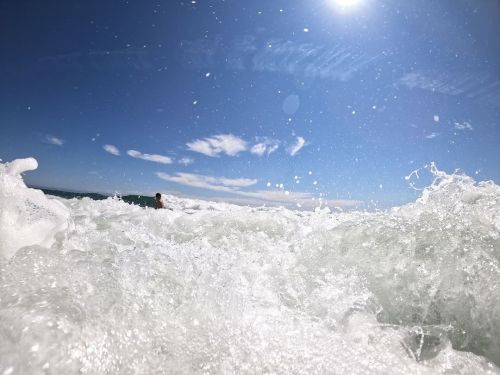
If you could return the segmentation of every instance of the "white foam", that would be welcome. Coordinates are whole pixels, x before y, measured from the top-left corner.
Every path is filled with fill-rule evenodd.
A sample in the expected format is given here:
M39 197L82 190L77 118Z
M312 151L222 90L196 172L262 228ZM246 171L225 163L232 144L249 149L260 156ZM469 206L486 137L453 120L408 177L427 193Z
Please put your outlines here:
M17 176L24 172L38 169L38 162L33 158L26 158L24 159L18 159L11 162L5 164L5 173L11 176Z
M246 208L226 204L166 197L173 210L143 209L112 198L102 201L60 199L73 224L56 237L51 226L52 247L39 240L35 246L21 248L9 261L0 261L0 372L10 369L14 373L35 373L48 367L52 373L129 373L230 374L234 373L443 374L455 373L472 374L500 373L482 354L500 363L500 274L499 270L500 252L500 188L492 183L476 183L466 176L434 173L437 179L417 202L386 212L294 212L281 208ZM34 193L9 174L0 187L18 184L10 189L12 201L33 200L48 208L42 212L59 212L55 200ZM24 218L34 205L17 206ZM2 208L11 201L2 198ZM20 229L30 222L22 219Z
M36 169L39 163L33 158L17 159L10 163L0 164L0 255L8 259L13 256L18 249L30 245L51 246L57 233L67 228L69 217L69 211L57 200L49 199L39 190L27 188L22 179L21 173Z

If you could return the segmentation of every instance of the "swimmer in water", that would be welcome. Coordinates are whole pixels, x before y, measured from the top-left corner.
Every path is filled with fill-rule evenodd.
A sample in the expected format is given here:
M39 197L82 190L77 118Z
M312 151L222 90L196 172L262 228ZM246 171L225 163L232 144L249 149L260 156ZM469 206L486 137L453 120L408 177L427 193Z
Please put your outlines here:
M162 200L161 199L161 195L160 193L156 193L155 198L155 209L159 209L164 208L164 204Z

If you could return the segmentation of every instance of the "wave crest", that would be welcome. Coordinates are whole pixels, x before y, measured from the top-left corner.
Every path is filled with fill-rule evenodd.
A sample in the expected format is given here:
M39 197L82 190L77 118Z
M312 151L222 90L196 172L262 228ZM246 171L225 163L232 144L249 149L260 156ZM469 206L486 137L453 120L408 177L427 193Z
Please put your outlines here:
M411 373L499 373L498 368L473 352L498 362L500 329L499 214L499 187L491 182L477 183L467 176L443 173L434 168L436 179L416 202L384 212L298 212L274 208L252 208L167 197L173 211L145 209L111 198L102 201L50 198L25 186L20 177L6 173L5 166L0 166L1 207L17 214L15 223L3 220L3 233L40 228L40 236L30 243L15 243L15 236L1 237L4 259L0 261L0 369L29 374L44 368L57 373L140 373L163 372L190 373ZM37 222L48 223L46 232Z

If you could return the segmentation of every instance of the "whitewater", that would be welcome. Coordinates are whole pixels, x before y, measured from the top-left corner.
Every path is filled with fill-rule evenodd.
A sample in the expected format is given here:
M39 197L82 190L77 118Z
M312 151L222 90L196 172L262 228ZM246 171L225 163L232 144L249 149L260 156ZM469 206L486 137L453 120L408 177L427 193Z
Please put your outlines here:
M57 198L27 187L21 174L37 168L37 161L31 157L0 165L0 374L272 374L500 374L500 187L492 182L478 182L460 173L447 174L432 167L434 181L414 203L378 212L333 212L323 208L312 212L266 207L247 207L167 196L167 201L172 210L157 210L131 205L113 197L102 201Z

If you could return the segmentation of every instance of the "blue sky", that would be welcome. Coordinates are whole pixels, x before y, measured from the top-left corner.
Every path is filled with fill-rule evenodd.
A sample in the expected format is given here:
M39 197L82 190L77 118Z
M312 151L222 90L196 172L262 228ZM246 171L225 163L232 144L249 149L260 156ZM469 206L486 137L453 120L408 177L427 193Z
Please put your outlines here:
M337 206L352 206L373 201L384 207L414 200L418 193L409 188L404 176L434 160L440 169L450 172L458 168L477 179L500 181L500 2L492 0L395 1L391 0L231 1L5 1L0 4L0 79L0 158L5 161L34 155L39 161L40 169L25 176L29 184L73 190L151 194L159 190L186 196L216 198L245 203L298 203L305 206L320 197Z

